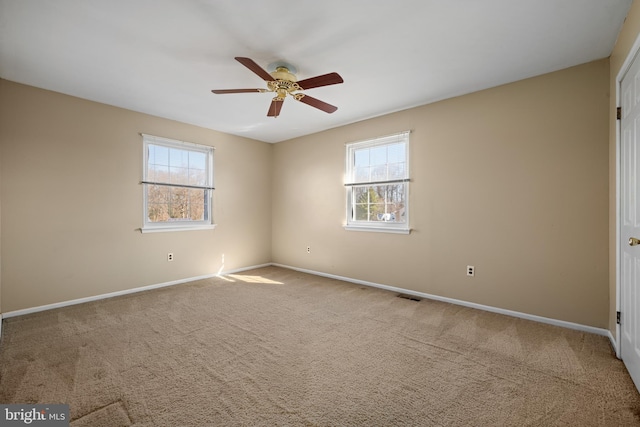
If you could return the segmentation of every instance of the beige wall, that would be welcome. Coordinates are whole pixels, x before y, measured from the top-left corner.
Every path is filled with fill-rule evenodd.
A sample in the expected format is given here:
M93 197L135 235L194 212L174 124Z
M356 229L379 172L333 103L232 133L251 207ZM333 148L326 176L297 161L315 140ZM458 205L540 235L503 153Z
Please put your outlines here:
M616 300L617 296L616 283L616 232L617 226L616 203L616 178L617 174L616 145L616 137L617 121L615 117L617 76L633 45L640 32L640 5L639 1L634 1L629 11L610 58L610 104L608 113L609 123L609 205L609 320L608 327L615 337L616 331Z
M2 312L10 311L207 274L271 262L271 145L9 82L0 79L0 165L2 204L1 233ZM142 216L142 143L139 132L216 146L214 208L215 230L140 234ZM175 253L175 261L170 263L165 259L168 252Z
M5 312L232 269L274 262L602 328L610 327L610 280L608 227L608 152L609 60L604 60L273 145L267 144L0 80L0 191L3 199L0 226L1 310ZM140 132L216 146L216 160L214 214L218 227L212 231L140 234L142 146ZM411 235L345 232L344 143L411 128ZM476 266L476 278L465 277L465 265ZM168 264L165 253L174 251L176 260Z
M276 144L273 161L273 262L602 328L609 327L608 252L608 151L609 59L605 59L558 72ZM410 209L412 234L406 235L345 231L345 191L343 185L345 143L404 130L411 129L411 166ZM466 265L476 266L476 278L469 278L464 274Z

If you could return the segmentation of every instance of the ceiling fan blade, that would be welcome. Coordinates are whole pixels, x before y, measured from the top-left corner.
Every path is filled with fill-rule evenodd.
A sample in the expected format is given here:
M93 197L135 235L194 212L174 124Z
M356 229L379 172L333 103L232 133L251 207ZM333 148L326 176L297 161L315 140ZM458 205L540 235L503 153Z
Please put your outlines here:
M213 90L211 91L215 94L223 94L242 93L258 93L264 90L260 89L224 89L222 90Z
M273 81L275 80L270 74L251 59L244 57L235 57L235 59L257 75L261 78L266 81Z
M307 89L324 86L342 83L344 82L341 76L337 73L333 72L334 73L330 73L306 79L296 82L303 89Z
M337 107L330 104L324 102L318 99L302 94L296 94L295 99L306 104L321 110L325 112L330 114L336 111Z
M278 117L282 108L283 103L285 99L275 97L270 105L267 116L270 117Z

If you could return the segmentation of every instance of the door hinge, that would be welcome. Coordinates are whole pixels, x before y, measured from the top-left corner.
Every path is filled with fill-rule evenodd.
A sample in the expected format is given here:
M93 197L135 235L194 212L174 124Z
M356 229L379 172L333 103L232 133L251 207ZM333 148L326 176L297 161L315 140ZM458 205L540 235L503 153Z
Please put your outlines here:
M616 112L616 116L617 120L621 120L622 116L621 107L617 107Z
M616 322L617 324L621 324L621 315L620 311L617 311L616 314Z

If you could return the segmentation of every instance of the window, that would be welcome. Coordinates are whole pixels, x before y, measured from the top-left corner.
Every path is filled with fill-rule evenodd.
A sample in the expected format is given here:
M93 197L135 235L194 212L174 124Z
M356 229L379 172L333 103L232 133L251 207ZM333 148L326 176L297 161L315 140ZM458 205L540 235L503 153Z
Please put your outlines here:
M409 183L409 131L365 141L347 144L346 149L347 165L346 169L347 207L347 220L346 229L351 230L380 231L402 233L409 233L408 187Z
M143 179L144 193L144 221L143 232L158 231L168 231L213 228L212 217L213 163L213 147L199 145L147 135L143 135L144 157Z

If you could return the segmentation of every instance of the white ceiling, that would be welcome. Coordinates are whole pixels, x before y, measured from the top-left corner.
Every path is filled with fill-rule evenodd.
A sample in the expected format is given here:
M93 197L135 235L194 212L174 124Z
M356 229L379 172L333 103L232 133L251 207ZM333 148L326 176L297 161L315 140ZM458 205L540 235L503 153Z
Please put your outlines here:
M550 72L609 56L632 0L286 0L0 0L0 78L267 142L276 142ZM344 78L344 84L310 89L305 93L339 107L332 115L288 98L278 119L266 117L273 93L213 95L211 89L266 87L263 81L233 58L237 56L249 57L266 69L275 61L286 61L298 68L298 80L336 71Z

